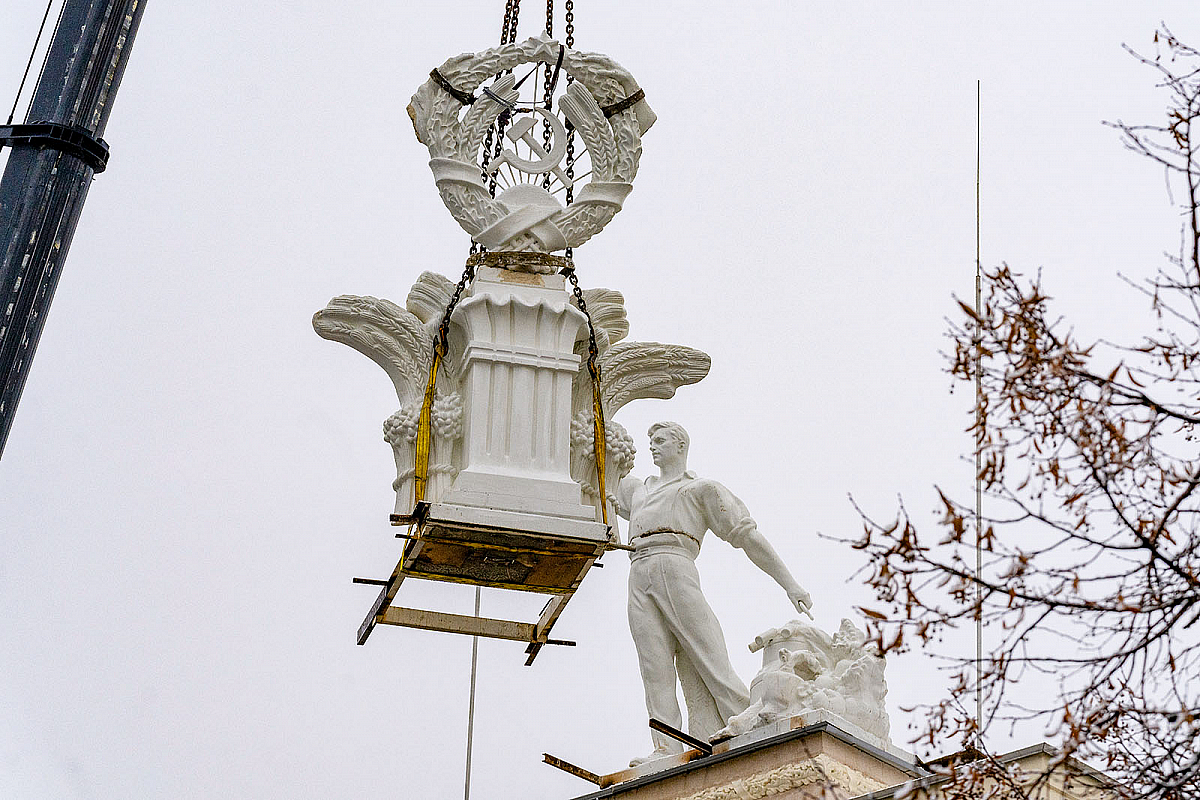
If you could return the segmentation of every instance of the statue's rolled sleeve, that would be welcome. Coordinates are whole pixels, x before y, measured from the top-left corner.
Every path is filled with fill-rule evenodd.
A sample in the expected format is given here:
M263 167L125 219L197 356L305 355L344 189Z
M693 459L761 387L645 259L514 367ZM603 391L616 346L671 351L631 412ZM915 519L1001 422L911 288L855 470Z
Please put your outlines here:
M627 520L630 519L632 504L632 497L637 488L641 486L641 481L632 476L625 476L618 484L616 495L616 500L618 515Z
M744 503L720 483L710 480L702 480L697 487L701 506L707 526L715 535L736 548L743 549L747 539L757 533L757 525L751 517Z

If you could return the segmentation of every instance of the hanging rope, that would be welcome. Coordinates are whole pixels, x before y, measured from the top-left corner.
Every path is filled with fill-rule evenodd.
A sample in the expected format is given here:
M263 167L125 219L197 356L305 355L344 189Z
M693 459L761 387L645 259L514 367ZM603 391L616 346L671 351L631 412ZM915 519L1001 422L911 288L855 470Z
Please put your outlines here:
M7 120L6 125L12 124L24 86L27 80L36 52L44 31L53 2L53 0L49 0L46 7L38 32L21 80L18 89L13 105Z

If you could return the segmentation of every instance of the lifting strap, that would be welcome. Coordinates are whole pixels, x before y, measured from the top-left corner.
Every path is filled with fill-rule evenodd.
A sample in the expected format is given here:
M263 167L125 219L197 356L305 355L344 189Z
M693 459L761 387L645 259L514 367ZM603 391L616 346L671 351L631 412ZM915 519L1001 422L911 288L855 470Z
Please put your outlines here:
M478 259L473 255L468 258L462 275L448 303L433 340L433 351L428 378L418 418L415 447L414 480L414 512L417 504L425 500L427 487L431 441L431 414L436 392L436 381L439 368L448 350L448 340L450 319L463 291L475 275L474 269Z
M601 393L599 370L594 358L589 358L588 366L592 379L593 393L594 439L595 460L597 469L599 501L601 505L602 520L605 525L609 526L606 481L606 443L605 424ZM594 333L592 346L594 349ZM589 316L589 328L591 323Z
M608 514L608 499L606 483L606 430L602 399L600 366L598 362L599 354L593 322L589 312L575 272L573 261L560 272L570 281L576 303L586 320L589 334L587 366L592 382L593 420L593 442L598 484L597 493L601 508L602 521L606 526L610 525Z
M427 487L429 454L431 442L431 410L435 394L437 374L444 350L444 343L439 337L435 342L433 356L430 367L429 377L418 419L415 450L414 505L424 501Z

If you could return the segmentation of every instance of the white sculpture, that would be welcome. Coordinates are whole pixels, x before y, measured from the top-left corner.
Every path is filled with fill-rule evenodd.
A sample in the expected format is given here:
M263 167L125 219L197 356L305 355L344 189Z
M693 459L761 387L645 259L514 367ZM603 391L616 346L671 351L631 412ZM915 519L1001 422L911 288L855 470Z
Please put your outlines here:
M650 428L650 451L661 475L643 480L623 478L618 495L618 512L629 521L629 544L635 548L631 555L628 601L629 624L638 654L649 716L679 729L683 722L676 694L677 677L687 705L689 733L699 738L708 738L749 704L748 690L732 668L721 627L703 595L694 562L707 530L744 551L753 563L776 580L797 610L805 614L812 602L756 526L743 503L717 481L699 478L685 467L689 441L686 431L676 423L658 423ZM680 744L656 731L652 736L655 747L650 756L632 760L632 766L682 750Z
M473 463L475 474L461 490L478 491L481 480L489 485L479 502L547 506L543 511L561 513L579 507L589 520L600 520L592 436L591 379L583 361L587 346L578 312L571 313L561 276L522 274L520 284L504 281L506 270L484 269L453 317L451 345L439 373L433 407L427 500L435 503L447 497L463 470ZM392 379L401 406L384 424L384 438L392 447L396 465L396 515L412 513L416 422L428 377L434 334L455 286L446 277L425 271L410 290L405 309L373 297L340 296L312 318L319 336L349 345L376 361ZM615 506L617 483L633 468L633 440L611 416L632 399L672 397L678 386L700 381L710 369L707 354L679 345L623 341L629 328L620 292L594 288L583 293L596 330L606 422L607 461L605 496ZM548 306L530 302L497 303L490 293L502 282L506 297L532 281L540 284L529 289L550 295L554 314L574 320L577 328L558 336L556 354L545 356L547 341L541 343L543 358L548 361L546 379L538 386L515 387L517 402L507 402L507 383L492 383L500 371L533 373L537 325L493 326L501 311L546 324ZM504 447L487 441L488 429L524 432L506 439ZM488 380L472 384L466 377L472 360L484 368ZM513 331L523 339L501 343L492 332ZM497 366L506 351L521 364ZM473 459L471 446L482 451Z
M568 262L548 254L584 243L611 219L632 187L641 151L641 136L655 119L633 77L605 55L572 51L545 35L448 60L416 91L408 108L418 140L428 147L433 173L444 203L473 240L489 251L477 257L475 275L450 317L450 338L431 411L431 443L425 501L472 509L470 523L520 529L538 518L554 518L558 533L592 538L595 531L562 521L602 520L600 500L613 501L617 482L632 466L633 442L621 426L607 422L607 486L598 487L592 438L591 374L586 370L587 327L559 272ZM392 445L397 466L395 514L406 518L414 509L416 423L432 362L432 341L455 288L447 279L425 272L410 293L407 310L374 298L338 297L313 318L318 334L351 345L379 363L393 380L402 407L385 422L385 439ZM639 397L670 397L677 386L700 380L708 371L708 356L689 348L651 343L617 343L628 331L621 294L603 289L583 293L596 330L606 421L624 403ZM555 113L546 107L519 107L515 67L541 63L554 66L554 75L570 76ZM568 146L562 116L585 145L590 181L581 187L561 163ZM485 135L499 119L511 148L483 153ZM563 207L548 188L554 183L577 190L571 207ZM503 186L514 169L524 174L493 199L489 184ZM533 131L542 122L550 138L544 147ZM516 154L519 142L529 150L528 159Z
M491 250L550 253L583 244L611 220L632 188L641 152L641 136L656 120L632 76L606 55L569 50L544 34L531 39L449 59L416 91L408 108L419 141L429 148L431 168L444 203L471 238ZM544 187L517 179L494 199L484 179L501 177L501 165L530 175L553 174L564 189L575 184L558 165L566 151L566 128L558 116L544 108L516 108L514 67L537 62L557 65L574 79L559 99L559 110L586 145L592 176L566 208ZM509 148L488 165L486 176L479 158L486 131L501 114L517 115L506 133L513 144L524 141L532 157L522 158ZM547 151L531 134L535 124L543 120L549 125L552 146ZM507 71L476 95L483 82Z
M763 650L763 668L750 684L750 704L744 711L728 720L728 724L714 738L726 738L746 733L773 722L800 716L809 711L823 710L842 718L885 744L889 742L889 721L885 706L887 688L884 676L885 660L866 642L865 635L848 619L843 619L839 630L831 636L809 622L797 619L784 626L764 632L750 645L751 651Z

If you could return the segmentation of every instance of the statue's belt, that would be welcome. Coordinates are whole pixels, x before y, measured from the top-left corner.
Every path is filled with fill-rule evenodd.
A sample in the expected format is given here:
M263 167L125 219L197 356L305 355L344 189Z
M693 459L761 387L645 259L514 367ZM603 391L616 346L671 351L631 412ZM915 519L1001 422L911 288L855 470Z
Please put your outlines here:
M694 542L698 549L701 545L701 541L697 537L685 532L669 528L655 528L657 529L648 530L631 537L631 542L636 539L661 534L672 534L684 537Z

